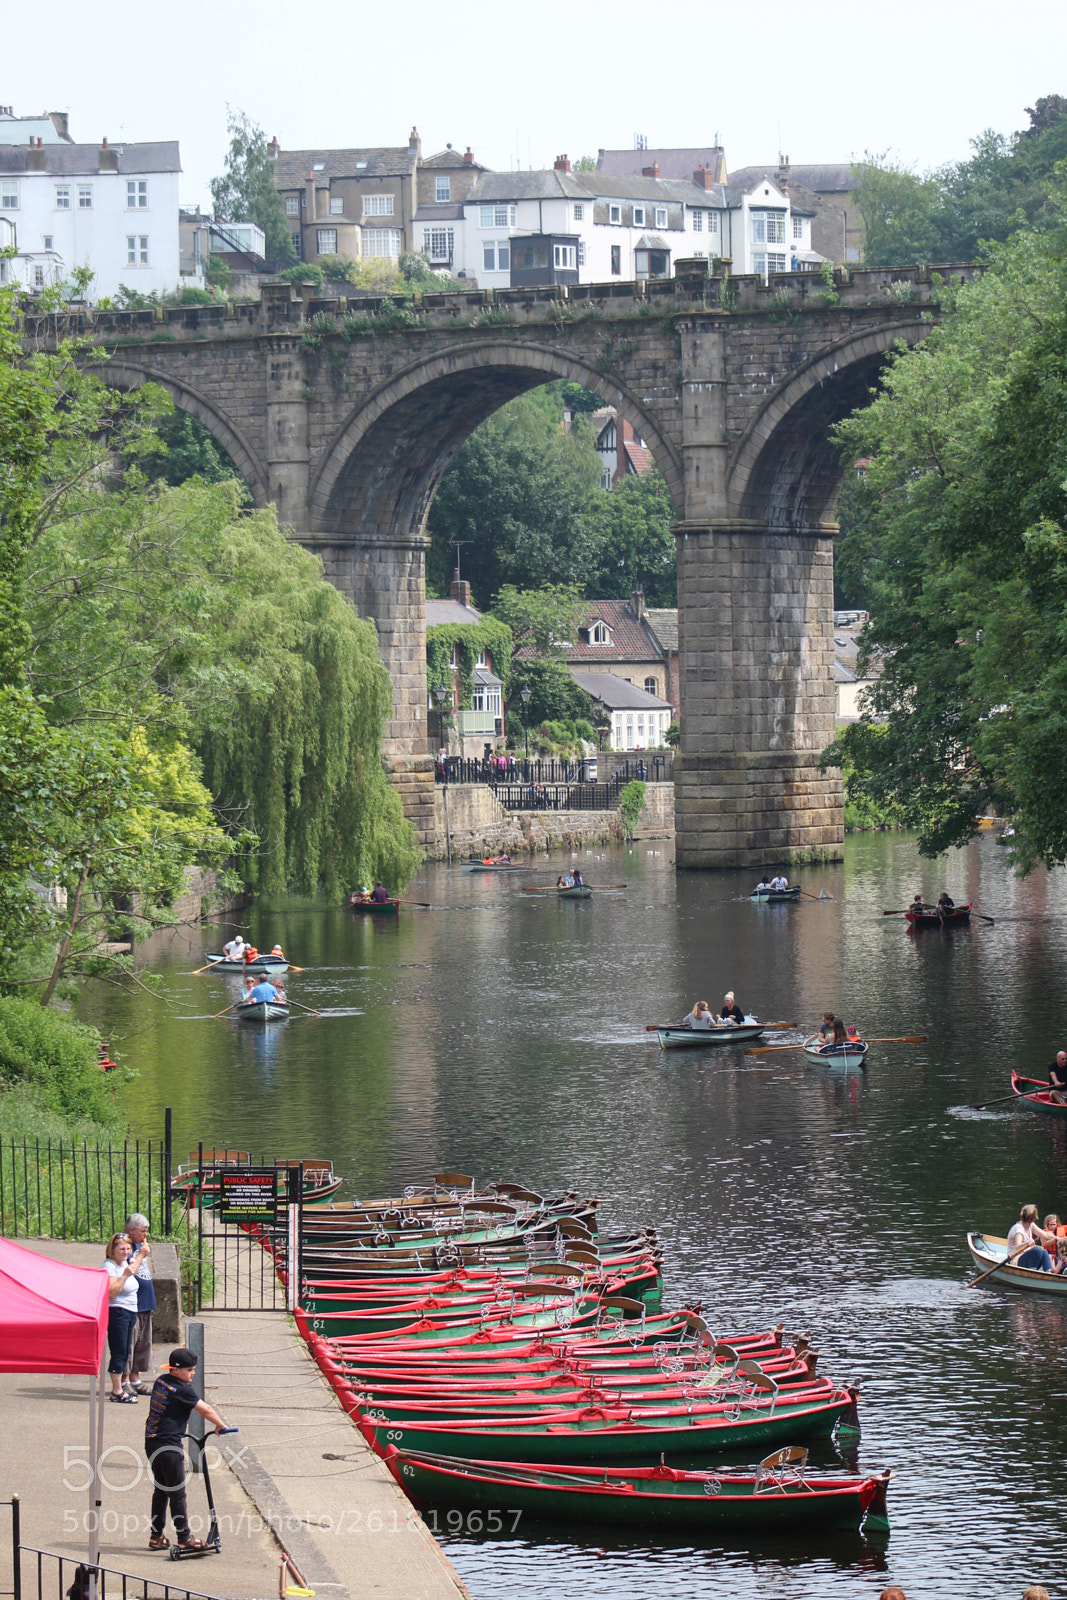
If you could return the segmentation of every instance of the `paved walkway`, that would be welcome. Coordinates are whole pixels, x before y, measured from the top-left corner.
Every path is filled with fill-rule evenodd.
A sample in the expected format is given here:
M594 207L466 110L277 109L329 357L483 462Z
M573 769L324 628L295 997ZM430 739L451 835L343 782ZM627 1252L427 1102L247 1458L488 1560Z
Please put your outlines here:
M223 1554L177 1564L146 1549L149 1500L142 1444L146 1399L135 1406L104 1405L106 1465L100 1561L111 1568L237 1600L278 1596L281 1543L321 1600L464 1600L467 1592L419 1516L345 1414L284 1313L205 1313L205 1392L210 1402L241 1430L229 1444L236 1459L211 1474L222 1534ZM22 1499L22 1543L78 1559L87 1552L85 1462L88 1456L88 1378L0 1373L0 1500ZM80 1265L100 1265L103 1249L95 1245L19 1240L40 1253ZM11 1566L9 1511L0 1512L0 1589L6 1588ZM189 1488L190 1515L207 1518L202 1483L193 1476ZM165 1364L170 1346L155 1349L157 1367Z

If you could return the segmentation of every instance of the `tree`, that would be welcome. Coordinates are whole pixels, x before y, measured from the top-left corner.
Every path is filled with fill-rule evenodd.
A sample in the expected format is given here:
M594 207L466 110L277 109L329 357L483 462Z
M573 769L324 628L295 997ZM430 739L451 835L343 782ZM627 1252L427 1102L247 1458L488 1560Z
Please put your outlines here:
M521 591L511 584L502 588L494 604L494 615L511 629L516 649L527 647L543 658L560 657L574 638L577 627L589 608L578 584L554 584L538 590Z
M176 410L170 414L159 417L154 431L163 448L139 456L139 466L148 479L159 480L175 488L195 476L209 484L232 479L244 483L232 459L198 420L187 412ZM251 506L251 496L247 495L247 503Z
M947 317L922 345L893 359L877 399L838 430L846 460L866 462L847 541L872 614L860 662L879 651L883 669L863 722L842 732L823 764L854 763L852 793L880 805L897 802L907 824L920 829L920 849L929 856L971 837L981 811L993 804L1012 808L1017 831L1016 860L1024 870L1040 859L1050 866L1067 860L1067 749L1063 708L1067 701L1067 485L1067 267L1053 231L1028 230L990 248L990 267L982 278L946 297Z
M468 438L443 478L430 511L431 548L427 563L428 581L439 590L446 588L456 561L456 541L461 543L461 568L482 608L504 583L528 590L543 585L578 583L590 573L596 560L598 536L595 512L601 469L589 425L578 418L570 434L562 431L562 404L555 384L518 398L489 418Z
M627 598L641 585L649 605L669 608L677 605L677 557L675 535L670 531L675 512L665 480L656 469L646 473L625 477L611 492L602 496L599 507L599 557L596 571L587 584L591 592L601 598Z
M937 257L938 234L934 219L934 212L938 197L938 185L932 177L919 177L910 170L890 161L887 154L874 155L867 151L862 162L852 164L852 175L858 182L856 202L863 228L863 261L866 266L894 265L933 260Z
M294 251L291 233L287 225L283 202L274 181L274 166L269 156L264 132L241 111L227 108L227 125L230 141L224 173L210 182L216 218L224 222L252 221L264 230L267 263L273 267L284 264L293 258Z

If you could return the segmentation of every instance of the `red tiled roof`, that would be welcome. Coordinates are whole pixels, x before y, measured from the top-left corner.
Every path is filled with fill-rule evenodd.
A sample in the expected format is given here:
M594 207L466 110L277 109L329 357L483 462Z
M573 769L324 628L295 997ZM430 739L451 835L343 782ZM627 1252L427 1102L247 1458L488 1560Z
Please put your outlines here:
M637 620L627 600L591 600L580 628L585 629L596 620L604 622L611 632L612 645L592 645L579 633L563 652L561 658L572 665L590 662L659 662L663 657L645 624ZM514 653L517 660L536 654L529 646L522 646Z
M622 447L626 460L626 466L625 471L632 474L641 475L651 470L653 463L649 450L634 441L624 441Z

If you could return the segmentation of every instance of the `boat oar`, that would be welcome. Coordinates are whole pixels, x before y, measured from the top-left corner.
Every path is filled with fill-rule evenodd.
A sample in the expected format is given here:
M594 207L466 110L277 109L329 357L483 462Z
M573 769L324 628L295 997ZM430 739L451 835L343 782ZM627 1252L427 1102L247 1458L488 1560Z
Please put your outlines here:
M899 1042L914 1044L927 1042L927 1036L893 1036L887 1037L870 1038L859 1041L844 1041L846 1047L850 1044L857 1046L864 1043ZM754 1047L745 1051L746 1055L769 1053L776 1051L804 1048L805 1041L801 1041L795 1044L772 1047Z
M1008 1265L1032 1246L1027 1243L1011 1255L1006 1257L1004 1262L995 1262L994 1266L981 1273L977 1278L969 1282L965 1287L974 1287L1003 1266Z
M829 894L821 893L817 896L801 889L800 893L802 897L807 898L818 903L829 903L835 898Z
M995 925L995 919L985 914L975 911L974 914L975 915L986 921L991 925Z
M306 1006L289 998L288 1004L308 1012L313 1015L320 1016L324 1013L320 1011Z
M987 1108L989 1106L994 1105L1018 1098L1017 1093L1014 1091L1009 1095L1002 1096L980 1104L971 1105L969 1109L979 1110Z
M213 1019L221 1018L234 1009L238 1002L235 1002L219 1013L215 1014Z
M192 975L199 975L219 965L223 964L226 958L219 958L218 960L212 961L198 969L196 969Z
M433 908L432 903L422 902L398 901L398 904L406 907Z
M883 910L883 916L898 915L907 915L907 911L912 908L907 908L903 910Z

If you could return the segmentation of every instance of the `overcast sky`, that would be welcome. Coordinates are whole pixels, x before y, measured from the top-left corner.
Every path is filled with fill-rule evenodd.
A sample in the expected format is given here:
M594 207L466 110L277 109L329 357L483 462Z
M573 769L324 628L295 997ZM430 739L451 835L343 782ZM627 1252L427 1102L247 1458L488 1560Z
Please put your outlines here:
M202 0L100 13L68 0L52 0L44 17L28 5L12 7L5 20L0 100L22 115L66 109L77 141L179 139L182 150L182 203L208 202L208 181L222 166L226 145L226 105L240 107L286 148L404 145L413 123L421 130L424 154L470 143L478 160L494 168L550 165L557 154L595 156L599 147L631 147L638 132L653 146L710 146L718 133L731 168L774 160L782 148L796 165L849 159L871 149L924 168L968 155L968 140L989 126L1006 133L1028 125L1024 108L1046 93L1067 93L1067 2L1030 0L1013 7L982 0L920 9L880 5L713 4L572 0L568 5L460 4L420 0L370 7L325 0L239 4Z

